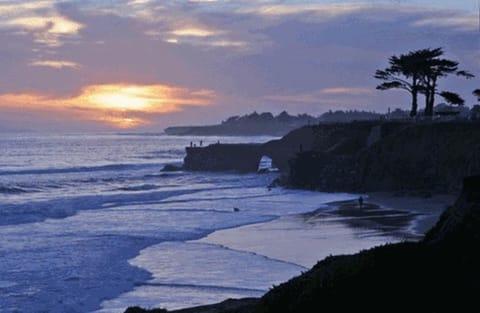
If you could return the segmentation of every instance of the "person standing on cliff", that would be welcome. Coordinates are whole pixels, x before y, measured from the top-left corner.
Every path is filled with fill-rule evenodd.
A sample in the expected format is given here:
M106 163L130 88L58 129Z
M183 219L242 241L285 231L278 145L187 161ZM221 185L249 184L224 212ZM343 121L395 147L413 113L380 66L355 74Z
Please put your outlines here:
M361 208L362 210L363 202L363 198L361 195L358 200L360 210Z

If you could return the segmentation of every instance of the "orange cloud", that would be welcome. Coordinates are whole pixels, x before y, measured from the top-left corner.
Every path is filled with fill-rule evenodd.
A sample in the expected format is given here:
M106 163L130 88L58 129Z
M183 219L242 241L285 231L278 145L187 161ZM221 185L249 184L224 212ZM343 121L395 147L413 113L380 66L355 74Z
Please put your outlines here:
M332 95L363 95L367 94L368 95L373 93L373 92L372 88L366 87L336 87L332 88L327 88L320 90L319 94Z
M70 61L54 60L36 60L29 63L30 66L51 67L56 69L69 68L77 69L81 67L78 63Z
M222 33L218 31L214 31L202 28L196 27L188 27L186 28L182 28L174 30L171 33L176 36L180 36L201 37L208 37L217 35Z
M99 84L84 87L77 96L58 98L32 93L0 94L0 108L18 109L38 111L38 110L55 112L62 111L70 111L76 119L95 121L119 128L132 128L149 123L148 114L163 114L181 111L184 106L204 106L212 104L215 97L214 91L203 89L195 90L159 84L146 85L128 84Z

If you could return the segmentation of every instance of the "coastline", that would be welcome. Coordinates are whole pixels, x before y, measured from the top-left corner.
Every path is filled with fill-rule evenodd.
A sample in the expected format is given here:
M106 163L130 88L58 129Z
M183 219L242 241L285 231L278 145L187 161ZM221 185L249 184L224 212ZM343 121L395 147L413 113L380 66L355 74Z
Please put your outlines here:
M329 255L350 254L379 245L404 241L417 241L423 238L424 233L433 226L444 209L453 203L455 197L451 195L436 195L429 198L406 196L397 196L387 193L372 193L364 196L365 202L362 209L358 208L357 200L340 201L327 203L318 209L308 213L288 215L271 221L217 231L203 238L191 242L219 245L230 249L253 253L277 260L296 264L308 269ZM331 239L332 234L338 239L334 243Z
M141 250L137 256L129 260L130 265L143 269L151 274L151 278L146 281L138 281L133 289L114 298L103 300L97 312L122 312L129 305L133 304L145 307L163 307L174 310L219 302L228 298L260 297L270 288L300 274L306 267L246 251L239 251L214 244L194 242L213 232L216 224L215 219L210 219L207 224L208 228L196 229L199 236L180 240L164 241ZM286 190L282 188L268 189L262 184L249 191L242 187L244 197L240 200L236 197L224 197L223 191L207 192L201 199L201 194L194 195L202 200L194 202L195 210L185 210L181 217L183 223L188 220L188 215L196 215L211 212L222 215L221 226L217 231L232 229L239 227L264 223L286 216L315 210L322 203L347 199L355 199L357 195L338 193L333 194L298 190ZM233 191L225 190L227 196ZM215 202L217 198L222 199L219 203ZM215 200L208 200L213 195ZM238 205L238 211L233 210Z
M255 277L265 277L274 269L275 276L264 280L273 282L274 286L298 276L309 270L320 261L331 255L349 255L378 246L405 241L420 241L423 237L424 229L428 230L435 222L446 207L452 204L455 197L448 195L439 195L428 198L423 197L401 196L385 193L362 194L365 200L362 209L358 207L357 195L351 195L350 200L341 200L319 203L316 209L310 202L311 212L293 213L270 220L217 230L202 238L184 241L179 248L177 243L164 243L148 248L155 254L154 261L162 270L152 268L148 271L163 273L166 264L172 264L167 256L175 250L174 255L183 255L179 260L190 260L195 255L195 265L189 273L197 273L192 284L190 274L184 277L186 281L171 285L164 282L165 278L159 277L150 281L141 288L125 294L123 299L117 303L118 310L125 303L134 303L149 307L164 307L166 294L173 292L185 293L185 287L189 288L182 298L203 296L208 300L171 304L166 307L173 312L196 312L203 307L210 308L212 303L220 308L230 301L220 302L226 299L243 299L235 302L242 306L244 298L254 297L255 302L272 285L262 285L250 286ZM228 265L247 270L235 286L223 279L204 283L205 279L200 273L208 273L208 269L201 270L199 266L208 261L201 258L202 253L206 256L219 255L214 259L229 260L221 264L215 263L215 272L230 271ZM261 270L254 265L255 260L269 260L269 267ZM155 302L140 301L142 294L154 295ZM169 272L180 273L189 267L181 262L179 266ZM189 257L188 252L200 249ZM284 266L291 268L286 272ZM119 299L113 299L112 305ZM214 289L214 294L208 294ZM245 263L246 258L251 260Z
M416 306L422 311L468 311L475 307L478 281L480 274L478 267L479 257L477 249L479 242L478 232L479 220L479 187L480 175L465 178L463 190L454 203L448 203L448 209L443 212L441 217L420 241L381 246L354 254L342 256L332 256L320 262L316 266L299 276L272 289L260 299L227 300L213 305L172 312L184 313L267 312L315 312L319 310L334 311L351 311L351 303L355 303L355 307L376 312L382 312L392 303L397 303L397 311L405 312ZM345 201L340 204L338 211L348 211L354 209L356 203ZM402 205L417 203L420 199L409 197L400 201ZM367 203L367 211L385 210L375 204ZM432 202L450 199L444 196L435 197ZM399 302L399 295L403 295L406 289L409 293ZM132 310L128 313L151 311ZM413 209L411 214L418 215ZM424 290L431 291L425 295ZM374 294L375 300L371 299Z

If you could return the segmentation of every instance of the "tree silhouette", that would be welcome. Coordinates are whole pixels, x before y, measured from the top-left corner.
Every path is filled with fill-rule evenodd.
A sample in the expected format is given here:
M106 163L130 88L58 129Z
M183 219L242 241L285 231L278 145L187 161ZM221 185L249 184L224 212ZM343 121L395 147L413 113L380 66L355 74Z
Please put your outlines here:
M475 89L472 93L476 98L477 96L477 100L480 104L480 87L479 89Z
M380 90L397 89L403 89L408 91L412 95L412 100L410 116L414 116L417 114L418 100L418 93L425 94L425 115L429 116L433 115L433 109L435 102L435 95L441 95L449 102L453 104L464 104L463 99L457 94L447 91L438 92L438 80L451 74L468 78L475 76L466 71L458 70L458 62L440 58L444 53L442 48L429 49L410 51L408 54L403 54L397 57L395 55L389 58L389 67L383 70L377 70L373 77L385 81L376 88Z
M440 59L444 52L441 47L434 49L425 49L425 56L424 63L422 67L423 72L422 79L422 91L425 95L425 116L433 116L433 109L435 102L435 95L440 94L438 95L446 94L447 98L444 97L447 101L452 100L457 100L461 99L458 95L447 91L439 93L437 89L438 79L448 76L449 74L453 74L467 78L471 78L475 75L463 70L458 70L458 62L447 59ZM450 98L454 95L458 96L455 98Z
M422 60L415 54L412 52L406 55L394 56L389 58L390 67L383 70L377 70L374 76L376 78L385 81L375 88L379 90L400 89L408 91L412 97L411 109L410 116L414 116L417 114L418 102L418 94L420 90L423 70L421 68Z
M449 104L456 105L464 105L465 101L463 98L462 98L456 93L445 91L444 91L440 93L440 97L441 95Z

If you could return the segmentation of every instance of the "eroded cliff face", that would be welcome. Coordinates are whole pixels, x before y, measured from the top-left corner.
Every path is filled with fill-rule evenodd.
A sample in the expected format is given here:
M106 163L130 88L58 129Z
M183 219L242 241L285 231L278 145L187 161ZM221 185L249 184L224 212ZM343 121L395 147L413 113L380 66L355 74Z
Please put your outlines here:
M370 128L370 133L363 145L361 143L362 136L355 134L353 139L349 134L338 142L346 142L346 147L355 147L355 149L315 149L298 155L291 160L288 178L288 186L294 187L325 190L348 191L413 191L426 193L431 192L450 192L459 191L464 176L480 174L480 123L442 123L398 124L384 123ZM381 132L373 143L368 140L374 132ZM350 128L347 123L343 127ZM354 144L348 143L353 140ZM376 129L379 125L380 131Z
M313 126L306 126L291 132L281 139L262 144L226 145L222 144L195 148L188 148L184 166L186 170L220 171L233 170L245 172L255 172L263 155L272 159L275 166L285 173L283 183L289 187L328 191L382 191L430 193L435 192L454 192L459 190L464 176L480 174L480 123L457 122L439 123L361 122L338 124L324 124Z
M361 186L365 186L365 190L421 190L456 191L460 188L463 177L470 175L480 174L480 123L433 123L427 124L413 125L383 139L357 156L358 179Z
M314 140L316 137L311 127L303 127L291 132L279 140L275 140L262 144L215 144L204 147L190 147L185 149L187 154L184 160L184 169L192 171L228 171L251 172L256 172L262 156L266 156L271 158L274 166L285 172L288 172L288 161L303 149L312 149Z
M226 171L253 172L257 171L260 160L262 156L262 145L254 144L215 144L205 147L187 147L186 150L187 154L184 160L184 169L192 171Z
M331 155L351 155L365 146L372 129L379 122L361 122L346 124L325 124L313 126L306 126L290 132L281 139L268 142L264 144L216 144L205 147L186 148L187 155L184 160L184 166L186 170L221 171L227 170L248 171L256 171L262 155L270 157L277 168L286 173L290 170L290 160L307 151L325 151Z
M423 242L430 245L443 244L455 245L459 243L464 246L468 246L480 242L480 176L471 176L464 179L462 191L456 201L454 205L445 210L436 224L426 235ZM480 255L480 246L477 246L475 252ZM480 288L480 279L477 283Z

